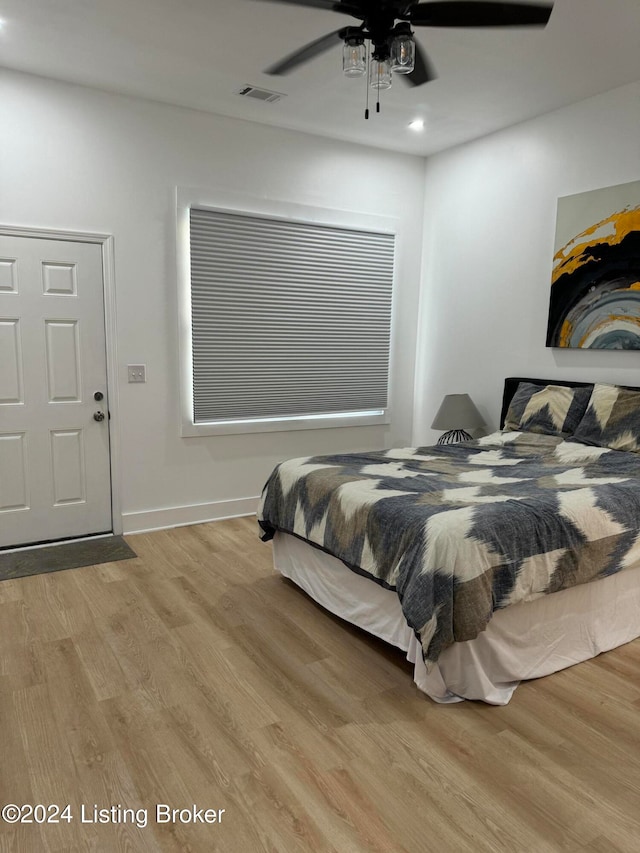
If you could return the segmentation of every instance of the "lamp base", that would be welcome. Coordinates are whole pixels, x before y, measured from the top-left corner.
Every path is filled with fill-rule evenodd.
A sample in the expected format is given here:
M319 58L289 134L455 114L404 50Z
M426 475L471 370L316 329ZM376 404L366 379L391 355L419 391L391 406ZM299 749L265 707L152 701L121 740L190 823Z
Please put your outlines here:
M472 435L465 430L455 429L456 430L451 430L441 435L437 442L438 445L444 445L472 440Z

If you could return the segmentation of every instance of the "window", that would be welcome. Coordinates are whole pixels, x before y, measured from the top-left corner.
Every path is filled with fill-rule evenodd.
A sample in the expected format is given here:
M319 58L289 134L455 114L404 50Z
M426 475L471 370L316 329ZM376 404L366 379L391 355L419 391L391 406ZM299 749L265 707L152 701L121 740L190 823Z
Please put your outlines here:
M183 433L263 431L388 422L388 389L395 237L393 233L188 205L189 316L186 321L190 331L190 385L188 423L183 418Z

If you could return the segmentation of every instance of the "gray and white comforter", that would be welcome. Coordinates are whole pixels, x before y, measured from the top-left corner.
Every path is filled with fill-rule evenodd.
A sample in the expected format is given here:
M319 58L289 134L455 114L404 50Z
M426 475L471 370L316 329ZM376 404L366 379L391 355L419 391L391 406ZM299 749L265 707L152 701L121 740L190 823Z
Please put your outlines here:
M343 561L349 568L397 591L405 618L420 640L426 664L430 666L451 643L475 638L487 625L496 610L614 573L640 561L640 455L580 444L551 436L507 431L463 444L287 460L275 469L264 488L258 516L265 541L281 530L301 538Z

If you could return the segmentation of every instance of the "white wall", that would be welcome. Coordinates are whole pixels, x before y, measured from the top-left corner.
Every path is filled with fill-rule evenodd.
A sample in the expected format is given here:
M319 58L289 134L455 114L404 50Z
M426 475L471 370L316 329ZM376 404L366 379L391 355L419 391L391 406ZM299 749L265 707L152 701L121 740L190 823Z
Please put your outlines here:
M106 233L114 235L118 370L117 387L110 390L119 396L118 432L122 456L118 473L125 531L222 516L247 509L276 462L291 456L409 444L411 432L417 307L419 298L424 184L424 160L206 114L4 71L0 80L0 224ZM174 211L176 186L205 187L318 207L398 217L400 245L398 261L398 328L394 358L392 426L182 439L179 432ZM147 384L127 385L126 364L147 364Z
M514 375L640 385L640 352L547 349L545 345L557 202L558 197L639 179L640 82L595 97L428 159L426 180L423 282L413 444L429 444L438 435L429 427L444 393L470 393L491 429L497 429L504 377Z

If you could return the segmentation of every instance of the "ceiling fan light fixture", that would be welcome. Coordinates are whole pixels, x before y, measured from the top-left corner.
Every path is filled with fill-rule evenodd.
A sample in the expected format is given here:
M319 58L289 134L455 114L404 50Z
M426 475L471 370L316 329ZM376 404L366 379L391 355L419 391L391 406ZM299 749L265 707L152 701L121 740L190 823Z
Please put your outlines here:
M349 38L345 40L343 47L343 73L348 77L359 77L363 76L366 70L366 54L364 42L362 39Z
M391 59L382 59L372 58L370 64L369 82L372 88L379 90L385 90L390 88L392 83Z
M403 33L395 36L391 43L391 68L393 72L403 74L408 74L414 71L415 65L415 43L411 33Z
M437 76L419 42L414 40L414 28L490 28L546 26L554 8L554 0L507 0L500 2L493 0L336 0L265 0L300 6L312 7L347 15L357 21L357 25L343 26L309 42L264 70L266 74L283 75L340 44L343 51L343 73L350 77L365 76L369 93L369 84L377 90L390 88L394 71L402 75L411 86L418 87L430 82ZM376 101L376 112L380 111L380 98ZM370 114L367 105L365 119Z

